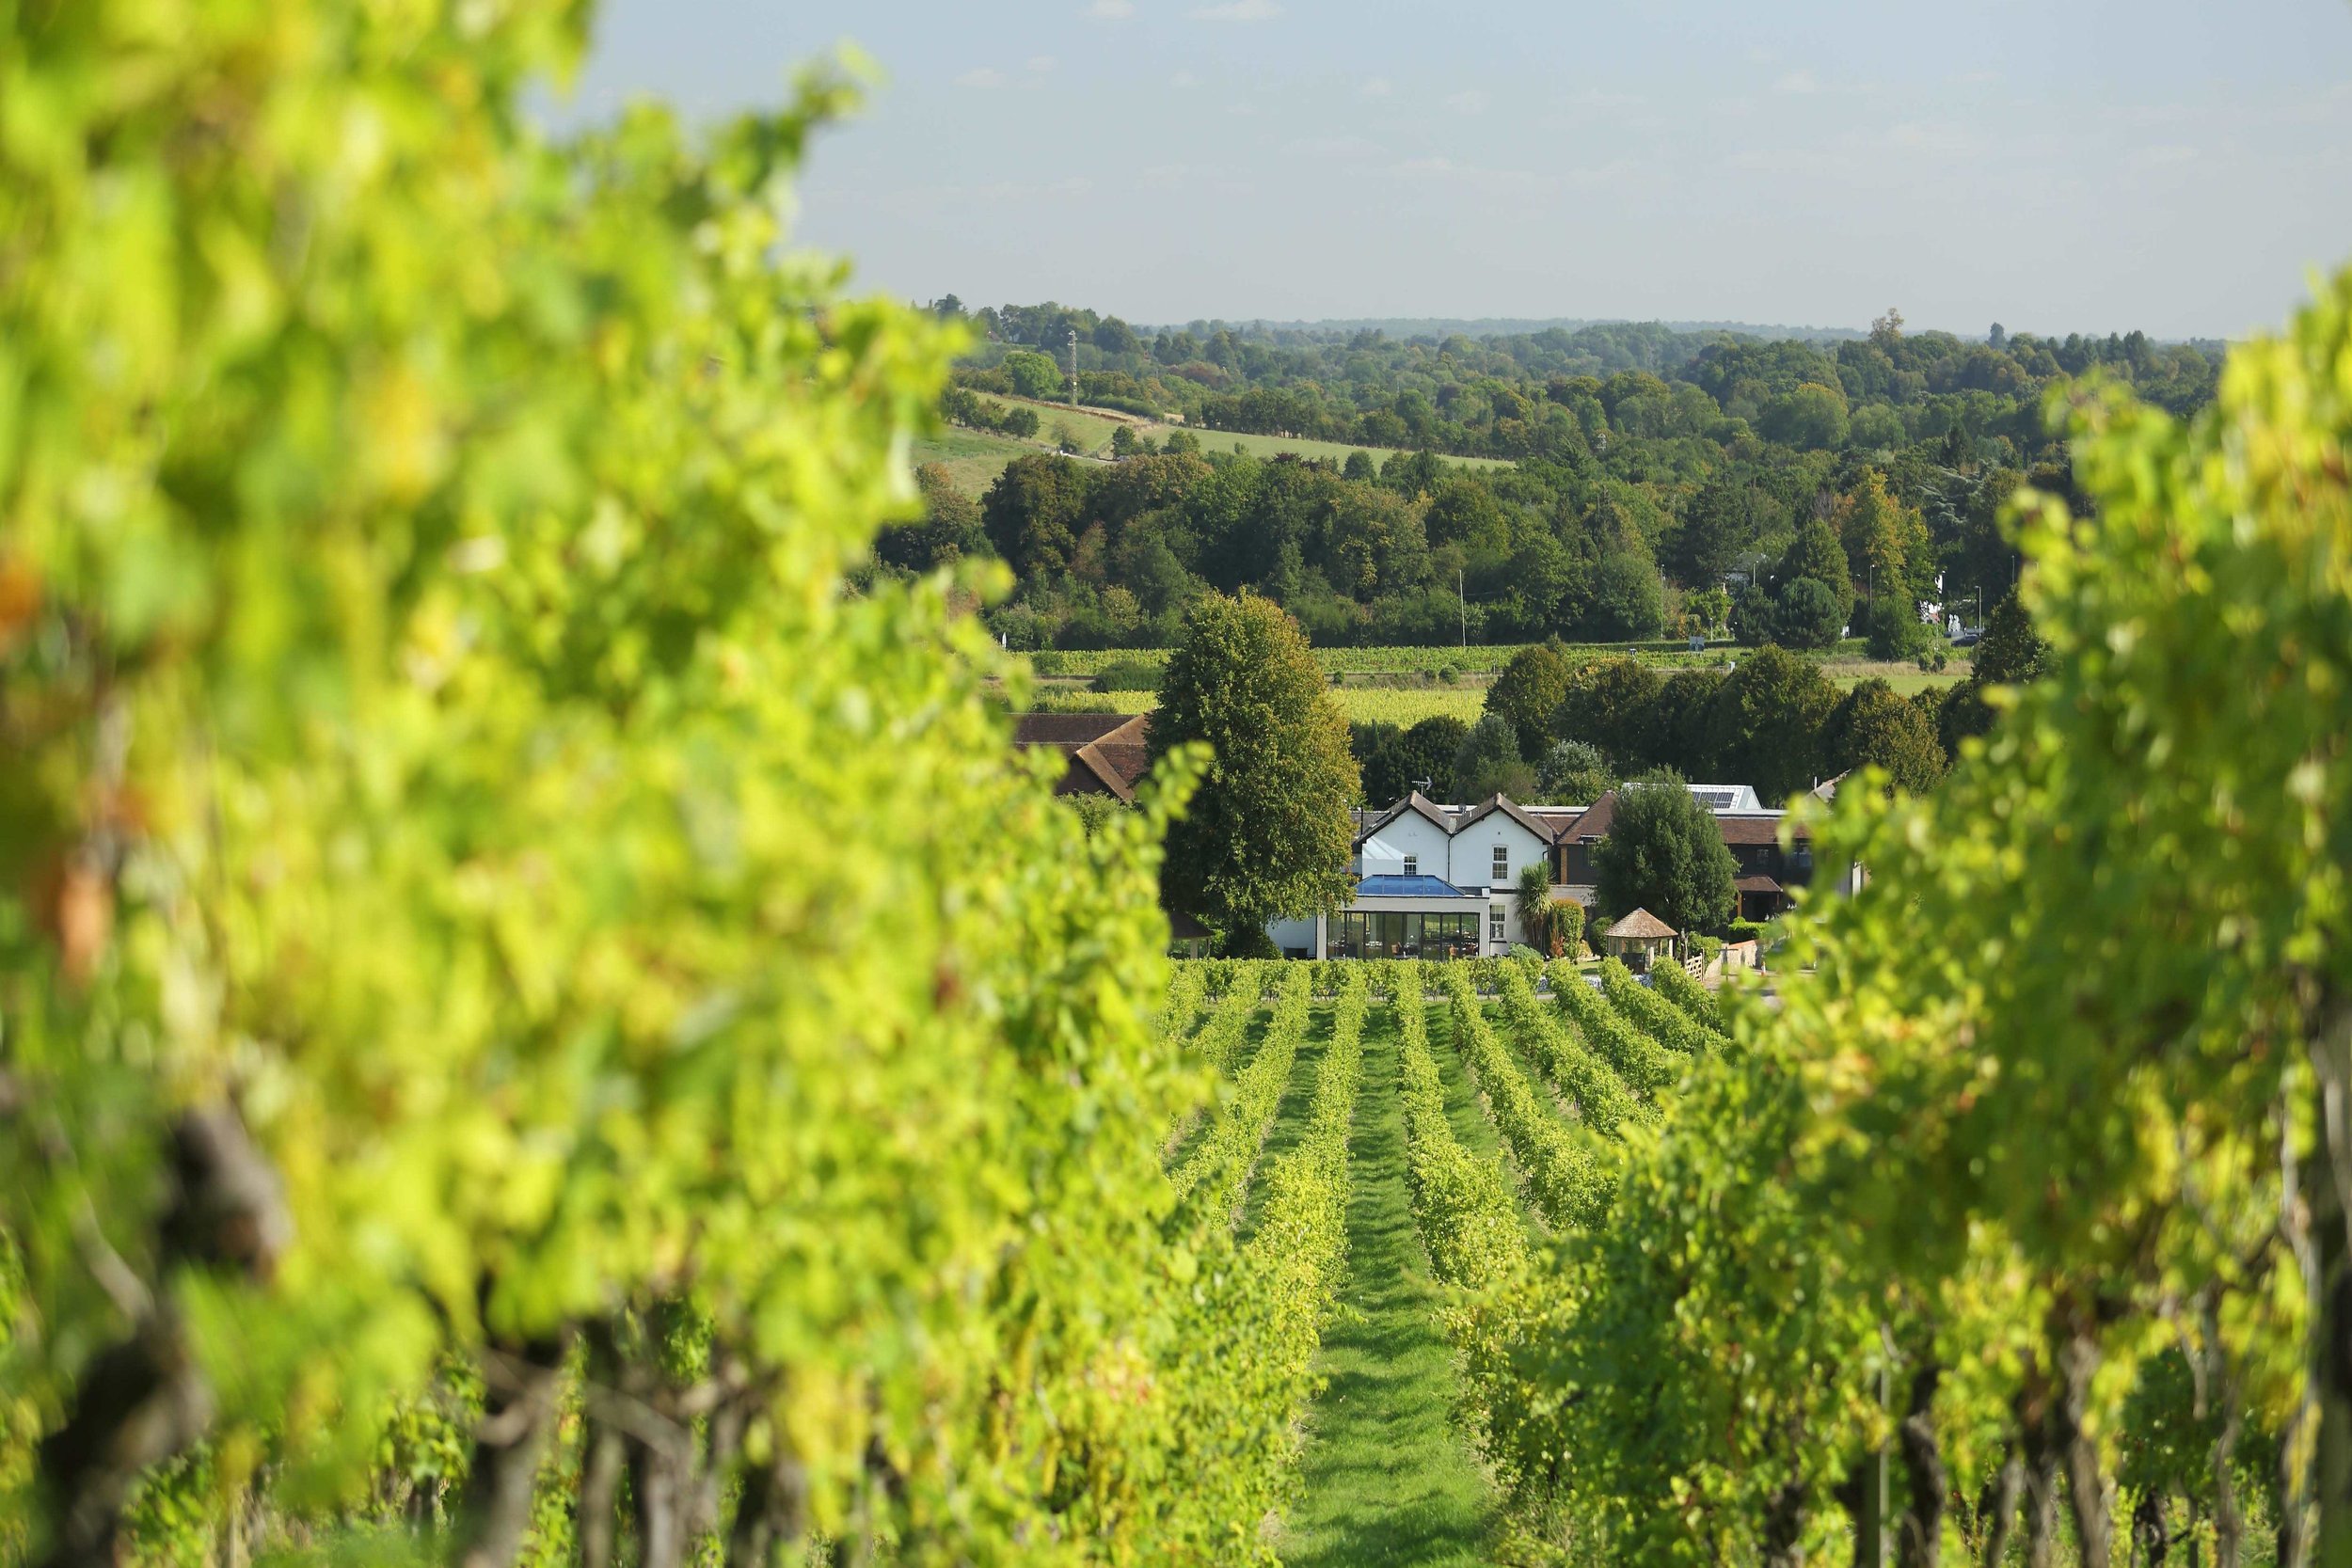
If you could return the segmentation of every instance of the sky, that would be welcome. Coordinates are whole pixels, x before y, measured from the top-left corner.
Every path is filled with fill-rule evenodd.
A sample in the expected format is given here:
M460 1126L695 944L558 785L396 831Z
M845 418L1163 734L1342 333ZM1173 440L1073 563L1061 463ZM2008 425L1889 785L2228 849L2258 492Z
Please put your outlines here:
M1402 0L603 0L592 55L552 118L576 124L652 94L696 121L781 102L794 64L853 41L884 73L860 115L818 136L802 183L796 239L851 258L859 287L909 299L1084 305L1142 324L1410 316L1705 320L1858 327L1892 305L1915 327L2231 337L2280 322L2306 293L2310 271L2352 261L2352 3L2342 0L1907 0L1894 6L1849 0L1502 0L1445 5Z

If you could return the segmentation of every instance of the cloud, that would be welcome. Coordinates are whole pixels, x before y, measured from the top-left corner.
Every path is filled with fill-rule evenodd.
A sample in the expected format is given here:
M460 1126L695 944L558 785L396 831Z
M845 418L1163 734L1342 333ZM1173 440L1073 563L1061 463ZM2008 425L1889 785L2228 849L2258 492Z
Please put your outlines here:
M955 78L956 85L983 89L1000 88L1006 85L1006 78L1002 72L993 68L982 67L967 71Z
M1955 160L1972 160L1984 156L1989 150L1982 136L1963 127L1947 123L1906 121L1891 126L1885 134L1885 140L1894 147L1905 150Z
M1082 14L1093 18L1104 20L1124 20L1134 16L1136 9L1132 0L1092 0Z
M2201 155L2197 148L2182 144L2165 144L2146 147L2137 150L2132 157L2133 164L2143 168L2175 166L2196 161Z
M1353 160L1376 155L1381 150L1377 144L1360 136L1343 135L1296 139L1286 144L1281 150L1284 155L1295 158L1327 160Z
M1030 57L1026 62L1026 67L1031 72L1041 73L1051 72L1058 64L1057 56L1041 55Z
M1363 82L1359 89L1359 95L1368 98L1383 98L1391 95L1393 86L1386 77L1372 77Z
M1786 95L1809 95L1820 91L1820 83L1812 71L1801 69L1783 74L1772 85L1772 91Z
M1170 86L1179 90L1189 90L1200 85L1200 79L1188 71L1178 71L1170 79Z
M1448 96L1444 101L1448 107L1460 115L1476 115L1484 112L1488 103L1486 93L1476 89L1471 89Z
M1604 169L1570 169L1565 174L1538 174L1533 169L1489 169L1488 166L1440 157L1412 157L1387 167L1392 176L1429 185L1454 185L1479 194L1527 200L1569 185L1597 185L1616 174L1616 164Z
M1282 14L1282 7L1275 0L1225 0L1225 2L1193 9L1187 14L1191 20L1212 22L1255 23L1271 21Z

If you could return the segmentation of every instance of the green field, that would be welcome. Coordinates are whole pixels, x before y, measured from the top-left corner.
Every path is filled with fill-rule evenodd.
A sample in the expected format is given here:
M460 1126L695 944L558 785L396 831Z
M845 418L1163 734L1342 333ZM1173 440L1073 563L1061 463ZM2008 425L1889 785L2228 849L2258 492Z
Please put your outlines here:
M1464 682L1482 682L1499 672L1528 643L1474 645L1319 647L1312 651L1318 666L1327 673L1343 677L1439 677L1449 668ZM1820 660L1825 676L1844 686L1872 675L1886 679L1900 692L1953 683L1966 676L1970 667L1966 655L1954 655L1943 672L1923 673L1913 663L1870 661L1854 642L1825 657ZM1162 666L1169 654L1166 649L1041 650L1028 656L1041 675L1092 677L1114 664L1138 662ZM1661 670L1717 664L1740 657L1742 649L1717 645L1699 655L1630 644L1578 644L1567 647L1570 656L1620 657L1629 654Z
M1485 691L1483 687L1454 688L1438 687L1407 689L1375 688L1341 688L1333 692L1351 723L1380 721L1407 726L1428 717L1446 715L1474 723L1484 710ZM1128 713L1146 712L1157 706L1158 694L1145 689L1106 693L1114 711Z
M1139 421L1063 404L1004 397L983 399L1001 407L1017 404L1036 410L1042 423L1036 438L1025 439L954 427L913 444L912 459L916 466L935 462L946 466L957 488L976 497L985 492L1000 471L1017 456L1057 450L1057 428L1067 426L1077 451L1086 456L1106 457L1113 430L1125 423L1155 443L1180 426ZM1350 453L1364 450L1378 463L1391 455L1390 448L1361 448L1343 443L1197 430L1204 450L1229 451L1237 449L1258 458L1282 452L1343 461ZM1499 459L1444 456L1443 462L1472 467L1502 467L1510 465Z

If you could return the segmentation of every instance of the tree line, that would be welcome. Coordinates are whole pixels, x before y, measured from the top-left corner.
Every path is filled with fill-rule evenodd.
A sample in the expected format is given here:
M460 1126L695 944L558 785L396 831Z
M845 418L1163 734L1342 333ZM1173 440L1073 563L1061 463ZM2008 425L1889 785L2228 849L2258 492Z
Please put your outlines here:
M1020 647L1167 645L1190 594L1247 587L1292 609L1320 644L1631 640L1692 632L1804 649L1865 635L1882 658L1930 656L1941 643L1919 606L1978 622L2015 587L2020 560L1996 522L2009 499L2028 487L2085 504L2042 420L2041 399L2076 364L2112 375L2177 363L2143 344L2111 363L2096 355L2045 355L2023 338L2004 341L2045 372L2021 389L2016 429L1997 438L1963 428L1883 432L1886 440L1813 440L1788 420L1674 422L1645 408L1821 392L1820 383L1787 383L1821 352L1804 343L1709 345L1688 361L1692 377L1669 387L1650 372L1622 372L1594 390L1592 436L1518 452L1513 468L1474 470L1441 463L1442 444L1404 432L1386 457L1366 450L1341 460L1254 459L1218 451L1214 433L1178 429L1160 447L1121 428L1113 455L1146 469L1122 481L1089 464L1046 468L1043 457L1015 459L976 508L939 472L927 476L928 523L886 533L879 552L887 569L920 572L963 554L998 553L1015 571L1016 597L992 612L992 628ZM1913 362L1927 342L1890 329L1836 350L1861 365L1856 385L1909 385L1880 366ZM946 394L949 417L988 429L1019 416L960 386ZM2209 377L2174 388L2171 403L2191 411L2209 396Z
M1594 450L1619 439L1703 439L1728 446L1744 436L1813 450L1895 448L1960 435L2029 453L2048 445L2039 406L2049 386L2100 371L2177 415L2211 401L2223 354L2219 343L2161 343L2141 333L2047 336L1993 325L1982 339L1905 330L1899 311L1889 310L1864 335L1831 342L1626 323L1487 335L1392 339L1377 329L1322 332L1207 321L1143 335L1118 317L1051 303L987 308L968 318L982 339L958 376L966 385L1022 391L1016 374L1042 356L1051 373L1030 395L1066 396L1065 343L1077 332L1082 399L1097 394L1139 403L1199 427L1516 459ZM951 295L942 313L964 314Z

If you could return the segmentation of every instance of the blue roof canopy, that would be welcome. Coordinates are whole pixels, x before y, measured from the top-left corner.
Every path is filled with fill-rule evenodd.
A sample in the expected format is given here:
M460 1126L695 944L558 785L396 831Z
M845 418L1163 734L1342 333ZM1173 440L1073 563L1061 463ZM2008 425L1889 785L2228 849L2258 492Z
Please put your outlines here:
M1468 898L1476 897L1437 877L1424 875L1375 875L1359 879L1356 891L1358 897Z

